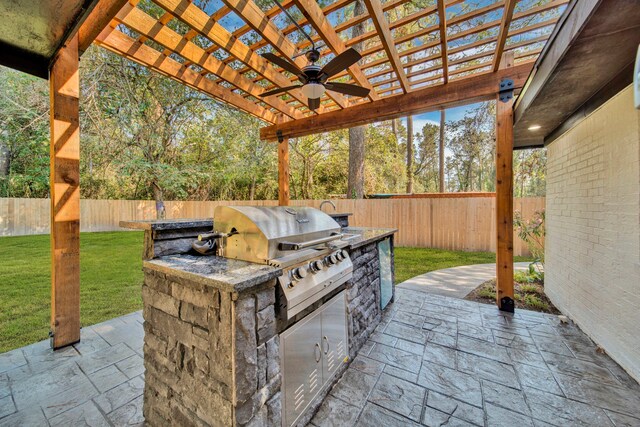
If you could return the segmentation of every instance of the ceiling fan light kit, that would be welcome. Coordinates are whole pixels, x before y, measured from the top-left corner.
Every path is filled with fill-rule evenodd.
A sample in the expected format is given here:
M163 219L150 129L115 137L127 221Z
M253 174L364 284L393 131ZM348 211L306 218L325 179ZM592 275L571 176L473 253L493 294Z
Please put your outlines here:
M313 99L318 99L322 97L326 90L324 84L311 82L302 86L302 91L304 95L308 98Z

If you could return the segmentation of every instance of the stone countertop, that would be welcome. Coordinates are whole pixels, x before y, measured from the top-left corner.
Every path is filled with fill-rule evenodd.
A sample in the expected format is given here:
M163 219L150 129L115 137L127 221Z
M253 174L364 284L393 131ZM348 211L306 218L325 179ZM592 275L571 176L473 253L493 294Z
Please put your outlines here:
M136 229L156 231L165 230L174 230L190 228L208 227L213 228L213 218L204 218L200 219L182 219L160 220L146 220L124 221L120 221L119 226L122 228Z
M357 248L372 242L380 240L395 233L399 230L391 228L359 227L344 227L341 231L347 234L352 234L355 236L348 240L350 248Z
M282 269L266 265L214 256L201 256L182 254L161 257L152 260L144 261L143 266L162 273L174 275L207 286L211 286L227 292L242 292L282 275Z

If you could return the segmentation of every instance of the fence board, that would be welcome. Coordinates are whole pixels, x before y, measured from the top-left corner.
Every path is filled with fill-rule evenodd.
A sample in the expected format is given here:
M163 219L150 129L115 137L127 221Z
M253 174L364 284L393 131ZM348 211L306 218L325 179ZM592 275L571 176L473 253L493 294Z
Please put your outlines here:
M398 228L397 246L429 247L470 251L495 251L495 200L493 196L483 197L467 197L407 198L357 200L341 199L331 200L336 204L337 212L352 212L350 221L353 226L387 227ZM120 230L118 225L121 220L136 220L153 219L155 215L155 202L135 200L98 200L82 199L81 204L81 231L107 231ZM49 233L49 213L50 205L48 199L30 199L0 198L0 236L11 236ZM276 206L278 201L264 200L256 201L165 201L167 218L201 218L212 217L215 207L221 205L251 205ZM534 212L545 208L545 197L535 198L520 198L514 200L514 209L522 212L525 218L531 218ZM528 255L528 247L516 236L514 243L514 254L519 255ZM319 207L321 200L295 200L290 203L295 206L308 206ZM325 206L324 210L331 210L331 206Z

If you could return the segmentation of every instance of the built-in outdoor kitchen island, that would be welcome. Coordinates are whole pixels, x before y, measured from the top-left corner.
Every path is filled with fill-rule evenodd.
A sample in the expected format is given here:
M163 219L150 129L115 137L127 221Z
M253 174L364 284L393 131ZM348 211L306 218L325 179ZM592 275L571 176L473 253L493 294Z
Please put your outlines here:
M123 227L145 229L143 304L145 380L144 414L149 425L277 426L305 425L309 421L329 390L381 320L382 311L393 298L393 235L397 230L349 227L347 214L330 216L316 209L293 207L239 207L217 207L213 220L182 220L121 223Z

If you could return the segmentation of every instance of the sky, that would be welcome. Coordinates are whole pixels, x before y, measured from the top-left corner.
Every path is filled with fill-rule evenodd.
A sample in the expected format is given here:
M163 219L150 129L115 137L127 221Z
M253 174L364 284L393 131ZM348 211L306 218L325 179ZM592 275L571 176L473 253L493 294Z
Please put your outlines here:
M424 125L429 122L439 126L440 120L440 111L432 111L434 112L425 113L413 116L414 130L415 133L421 132ZM480 105L479 103L475 103L446 110L446 122L456 121L464 117L466 111L473 109ZM401 121L406 128L406 118L402 118Z

